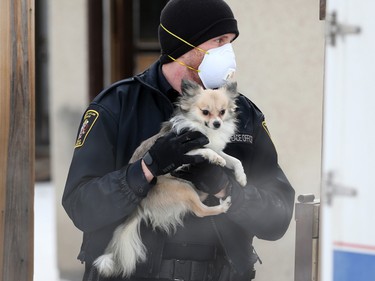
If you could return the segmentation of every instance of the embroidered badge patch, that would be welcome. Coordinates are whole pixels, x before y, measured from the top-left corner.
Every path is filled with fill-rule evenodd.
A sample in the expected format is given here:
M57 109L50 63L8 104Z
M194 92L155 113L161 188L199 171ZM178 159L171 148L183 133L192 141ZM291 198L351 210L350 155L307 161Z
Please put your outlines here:
M85 114L83 120L82 126L81 127L75 144L75 148L83 146L84 143L87 137L87 136L95 123L99 115L100 114L96 111L94 110L88 110Z

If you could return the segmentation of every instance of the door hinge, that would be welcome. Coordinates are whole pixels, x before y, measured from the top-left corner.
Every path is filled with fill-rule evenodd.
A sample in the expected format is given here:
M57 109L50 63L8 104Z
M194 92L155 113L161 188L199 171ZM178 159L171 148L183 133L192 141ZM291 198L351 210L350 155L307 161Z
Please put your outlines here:
M330 206L333 202L333 198L339 196L344 196L353 197L357 195L357 189L352 187L345 186L336 182L335 183L335 178L334 173L331 171L327 173L327 174L323 180L323 191L325 195L325 202Z
M338 37L344 38L345 36L350 35L360 34L361 32L361 27L353 25L343 24L339 22L338 23L338 19L336 11L334 11L327 17L326 28L326 39L328 44L332 46L336 46L337 38Z

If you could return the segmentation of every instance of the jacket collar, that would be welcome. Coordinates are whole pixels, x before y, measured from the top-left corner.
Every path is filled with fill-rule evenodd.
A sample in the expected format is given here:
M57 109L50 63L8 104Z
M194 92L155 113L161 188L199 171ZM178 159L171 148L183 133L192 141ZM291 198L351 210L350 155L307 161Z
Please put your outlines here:
M165 77L162 71L160 60L155 62L149 68L142 73L136 76L135 77L142 83L148 86L161 93L166 97L173 103L174 103L179 95L179 93L175 90L174 90Z

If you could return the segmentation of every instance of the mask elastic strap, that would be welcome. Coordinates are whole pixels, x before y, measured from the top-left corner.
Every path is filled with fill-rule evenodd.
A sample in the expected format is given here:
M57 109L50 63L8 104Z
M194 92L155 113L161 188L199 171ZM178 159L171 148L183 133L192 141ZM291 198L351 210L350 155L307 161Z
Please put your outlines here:
M188 65L183 62L176 59L169 55L168 56L169 58L183 66L184 66L191 70L198 72L200 72L200 70L198 70Z
M209 54L209 52L202 49L198 47L197 47L190 43L173 33L169 30L163 26L164 25L160 23L160 26L167 32L176 38L189 46L194 48L206 54Z

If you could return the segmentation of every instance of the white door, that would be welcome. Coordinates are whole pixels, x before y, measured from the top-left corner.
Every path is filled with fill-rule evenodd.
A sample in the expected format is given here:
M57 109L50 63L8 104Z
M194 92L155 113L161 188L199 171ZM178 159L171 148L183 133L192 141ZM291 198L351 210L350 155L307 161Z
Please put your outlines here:
M335 46L328 39L326 49L323 148L323 171L321 217L321 281L375 281L375 0L327 0L327 11L326 22L330 17L333 22L327 30L337 35L331 37ZM360 27L360 34L349 34L356 31L354 27ZM331 14L336 14L336 19L332 19Z

